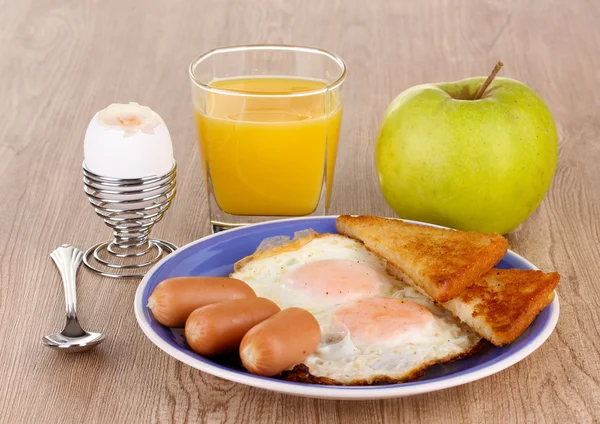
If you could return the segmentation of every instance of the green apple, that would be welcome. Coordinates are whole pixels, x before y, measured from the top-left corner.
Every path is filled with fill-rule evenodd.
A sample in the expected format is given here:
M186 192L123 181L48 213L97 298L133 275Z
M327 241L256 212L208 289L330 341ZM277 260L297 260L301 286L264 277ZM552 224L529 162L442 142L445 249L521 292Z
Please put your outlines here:
M376 148L376 163L379 181L384 197L399 217L434 223L458 229L500 233L504 234L516 228L532 214L544 197L551 183L556 169L558 152L557 132L549 109L536 93L521 82L505 78L494 78L479 100L474 99L486 79L477 77L449 83L427 84L413 87L400 94L388 107L379 132Z

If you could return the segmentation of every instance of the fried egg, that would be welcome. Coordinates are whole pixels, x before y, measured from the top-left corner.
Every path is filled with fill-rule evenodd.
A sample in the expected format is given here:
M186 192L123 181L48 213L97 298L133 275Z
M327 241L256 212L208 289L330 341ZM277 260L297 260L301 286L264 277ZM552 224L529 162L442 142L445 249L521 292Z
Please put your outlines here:
M477 346L481 338L422 293L389 275L386 270L386 261L370 252L359 242L341 235L334 234L312 235L297 239L283 246L268 247L239 262L232 277L242 280L252 287L258 296L269 298L281 308L300 307L312 312L321 327L322 338L318 349L304 361L313 382L346 385L405 381L418 375L426 368L436 363L445 362L469 353ZM289 379L295 379L296 374L292 371L283 374Z

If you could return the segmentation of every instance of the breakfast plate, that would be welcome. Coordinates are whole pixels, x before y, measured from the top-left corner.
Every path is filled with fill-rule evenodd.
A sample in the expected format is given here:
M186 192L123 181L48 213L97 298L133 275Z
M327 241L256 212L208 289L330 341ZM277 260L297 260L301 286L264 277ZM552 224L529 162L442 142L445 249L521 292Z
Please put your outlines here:
M254 252L263 239L276 236L293 236L296 231L312 229L320 233L336 233L336 216L295 218L268 222L234 229L208 236L184 246L159 262L147 273L137 289L134 305L135 314L139 325L150 341L174 358L199 370L227 380L255 387L298 396L327 399L379 399L415 395L452 387L478 380L498 372L522 360L542 345L555 328L559 313L558 295L537 317L528 329L512 344L501 347L488 346L472 356L446 364L433 366L419 379L404 383L374 386L347 386L317 385L286 381L254 375L242 369L198 355L186 347L181 330L164 327L156 321L146 306L155 287L162 281L168 278L186 276L228 276L233 270L234 263ZM533 264L509 250L496 268L537 269ZM434 225L412 222L423 225Z

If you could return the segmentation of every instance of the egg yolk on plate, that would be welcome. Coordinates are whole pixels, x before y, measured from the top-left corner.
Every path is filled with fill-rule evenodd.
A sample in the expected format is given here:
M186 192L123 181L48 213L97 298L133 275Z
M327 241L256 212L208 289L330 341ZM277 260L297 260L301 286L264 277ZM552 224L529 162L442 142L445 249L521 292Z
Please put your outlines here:
M380 291L381 280L378 272L369 266L359 262L347 260L337 260L324 260L308 263L284 275L282 279L282 285L286 290L300 294L315 303L323 305L330 304L338 304L366 297L375 296Z
M348 328L352 341L357 345L377 345L402 342L404 340L415 340L415 336L424 336L432 331L435 321L433 314L425 307L413 301L393 298L374 297L367 299L362 299L348 305L343 306L336 311L335 318L341 322Z

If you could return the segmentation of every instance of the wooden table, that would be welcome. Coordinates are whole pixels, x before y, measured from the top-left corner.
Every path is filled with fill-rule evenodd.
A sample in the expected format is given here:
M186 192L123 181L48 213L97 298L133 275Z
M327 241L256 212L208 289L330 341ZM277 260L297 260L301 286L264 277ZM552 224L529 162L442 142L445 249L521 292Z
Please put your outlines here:
M108 1L5 0L0 9L0 194L1 202L0 225L0 422L31 422L307 422L424 422L600 422L600 68L600 7L590 0L532 2L518 1L363 1L359 0L251 1ZM154 233L180 245L208 234L207 212L191 110L187 65L193 57L214 46L269 42L319 46L339 53L348 63L347 96L332 211L394 216L379 192L372 158L377 126L386 105L403 89L422 82L445 81L486 74L499 58L506 64L501 74L526 82L546 100L556 119L560 140L560 156L554 184L538 211L509 237L511 248L544 269L560 271L561 316L556 331L538 351L514 367L475 383L426 395L385 401L349 402L302 399L233 384L195 370L176 361L151 344L136 325L132 305L137 282L104 279L82 269L78 288L80 317L86 328L104 331L109 339L95 351L79 355L64 355L40 346L40 336L60 329L63 323L63 296L59 276L47 254L65 241L85 249L110 235L82 193L81 170L83 133L94 112L113 102L137 101L155 108L169 125L179 165L179 194L172 209Z

